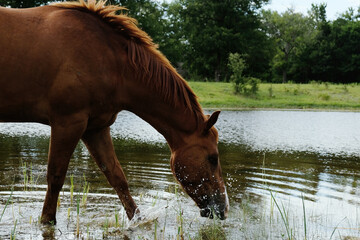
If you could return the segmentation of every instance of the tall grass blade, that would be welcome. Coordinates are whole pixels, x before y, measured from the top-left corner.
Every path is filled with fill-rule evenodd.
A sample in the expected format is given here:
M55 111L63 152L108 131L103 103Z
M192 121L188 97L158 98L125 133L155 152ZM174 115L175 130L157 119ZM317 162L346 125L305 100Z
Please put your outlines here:
M155 227L154 232L154 240L157 240L157 228L158 222L156 219L154 223L155 224L154 229Z
M7 207L8 206L13 194L13 189L12 187L11 193L6 203L4 208L0 217L0 223Z
M304 235L305 233L304 239L307 240L307 228L306 213L305 208L304 197L302 193L302 198L303 212L304 228Z
M276 206L280 213L280 214L285 226L287 234L289 240L292 239L291 236L289 226L287 219L286 212L284 210L285 210L283 205L282 208L283 206L283 210L282 211L281 209L277 202L272 193L272 191L270 191L271 197L273 199Z
M28 175L27 177L27 166L25 161L23 164L23 171L24 185L24 191L27 191Z
M120 226L119 221L119 214L116 210L115 208L115 227L118 228Z
M79 225L80 227L79 222L80 206L80 199L78 194L77 197L77 216L76 231L76 236L79 237Z
M335 227L330 237L330 240L331 240L335 232L340 224L341 223L346 219L346 217L342 219Z
M84 207L86 207L88 194L89 193L90 183L86 181L86 178L84 173L83 175L84 181L83 194L81 204Z
M71 175L70 178L71 185L70 190L70 204L72 207L73 201L73 196L74 188L74 184L73 175Z
M17 219L14 224L14 227L11 231L10 239L13 240L17 239L16 238L15 231L16 231Z

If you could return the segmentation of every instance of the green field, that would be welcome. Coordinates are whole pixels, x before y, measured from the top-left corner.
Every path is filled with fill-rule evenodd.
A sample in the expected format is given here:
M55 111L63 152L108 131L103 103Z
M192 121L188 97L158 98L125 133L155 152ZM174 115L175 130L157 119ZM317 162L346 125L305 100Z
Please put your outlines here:
M263 83L259 85L259 92L255 95L234 94L233 86L231 83L215 82L188 82L199 98L200 103L204 108L219 109L251 109L255 108L276 109L307 109L330 110L347 110L356 111L360 110L360 84L341 85L326 83L294 84L277 84Z

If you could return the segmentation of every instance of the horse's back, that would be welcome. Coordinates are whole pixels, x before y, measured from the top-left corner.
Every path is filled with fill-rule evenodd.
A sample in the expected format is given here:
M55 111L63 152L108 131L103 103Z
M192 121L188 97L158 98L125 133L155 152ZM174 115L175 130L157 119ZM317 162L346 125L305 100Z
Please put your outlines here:
M94 82L88 83L96 78L98 82L103 77L111 78L104 73L109 73L114 63L110 53L105 32L107 28L99 19L90 14L80 11L49 6L26 9L16 9L0 8L0 98L0 121L31 121L48 123L54 111L65 114L84 109L94 96L90 96L93 90L89 86L96 88L98 96L106 86L99 88Z

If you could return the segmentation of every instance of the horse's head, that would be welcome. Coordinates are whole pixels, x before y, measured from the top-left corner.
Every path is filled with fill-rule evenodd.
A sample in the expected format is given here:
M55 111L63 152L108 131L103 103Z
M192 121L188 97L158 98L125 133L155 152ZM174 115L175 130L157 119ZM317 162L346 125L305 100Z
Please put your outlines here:
M200 209L201 216L213 218L213 212L221 219L225 219L227 216L229 205L226 189L222 175L217 144L218 140L218 135L217 131L213 126L217 120L218 116L220 112L214 112L207 120L197 132L186 138L184 146L181 147L172 153L171 160L171 168L176 178L190 197L194 200L201 210Z

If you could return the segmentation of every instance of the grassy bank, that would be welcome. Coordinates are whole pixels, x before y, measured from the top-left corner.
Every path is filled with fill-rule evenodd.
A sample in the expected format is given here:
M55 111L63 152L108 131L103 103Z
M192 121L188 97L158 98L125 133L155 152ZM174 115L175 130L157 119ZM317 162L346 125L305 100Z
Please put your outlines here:
M200 102L204 108L234 109L251 108L264 108L287 109L315 109L338 110L360 110L360 84L339 85L325 83L297 84L275 84L263 83L259 85L259 90L257 94L253 96L238 95L234 94L232 83L198 82L188 82L199 98Z

